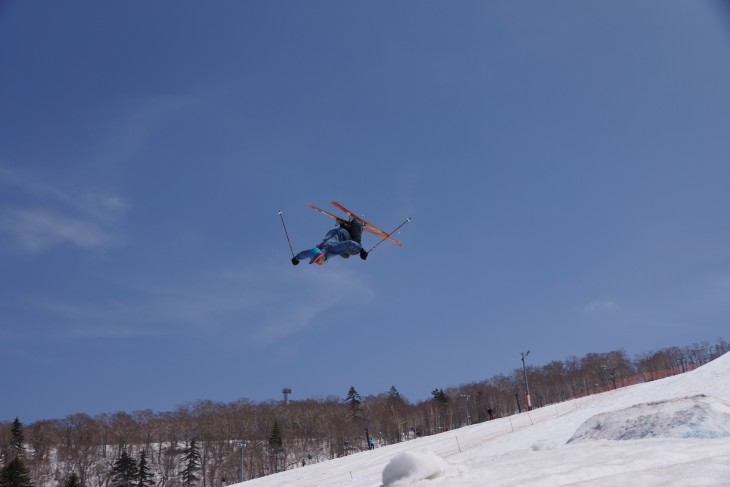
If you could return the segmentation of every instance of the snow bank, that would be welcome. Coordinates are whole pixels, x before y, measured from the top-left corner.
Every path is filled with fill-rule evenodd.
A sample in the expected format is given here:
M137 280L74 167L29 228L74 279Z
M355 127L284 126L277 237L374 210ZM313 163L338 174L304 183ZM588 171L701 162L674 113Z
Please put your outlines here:
M730 438L730 403L718 398L711 398L703 394L693 396L640 404L627 408L596 415L581 425L568 442L603 439L612 440L625 440L651 438Z
M408 451L399 454L392 458L388 464L384 468L382 476L383 483L382 487L397 487L399 481L405 480L409 481L413 481L429 479L430 480L435 479L443 475L446 470L446 463L438 456L434 453L429 451L423 452Z

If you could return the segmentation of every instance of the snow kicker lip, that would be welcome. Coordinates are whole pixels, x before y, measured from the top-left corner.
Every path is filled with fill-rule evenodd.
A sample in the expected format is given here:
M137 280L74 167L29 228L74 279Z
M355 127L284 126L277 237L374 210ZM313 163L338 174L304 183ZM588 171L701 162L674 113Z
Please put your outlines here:
M591 440L629 440L655 438L686 438L705 439L730 437L730 404L721 399L702 394L663 401L644 403L619 410L594 416L581 425L567 443Z

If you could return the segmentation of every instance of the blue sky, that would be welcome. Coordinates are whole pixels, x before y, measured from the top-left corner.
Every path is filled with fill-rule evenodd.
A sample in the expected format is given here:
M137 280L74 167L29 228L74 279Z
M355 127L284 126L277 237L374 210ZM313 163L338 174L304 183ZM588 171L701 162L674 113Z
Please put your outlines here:
M352 385L363 395L385 392L394 384L412 402L427 398L433 390L510 372L521 365L519 352L530 349L529 364L624 348L629 354L727 337L730 302L730 160L730 21L720 2L610 1L496 2L164 2L8 2L0 11L0 362L7 394L0 402L0 420L58 418L68 414L171 409L194 400L279 399L282 387L291 387L294 399L345 395ZM305 202L325 207L336 199L388 231L412 216L399 236L404 247L383 243L368 258L294 267L277 211L283 210L295 251L317 244L333 222L304 206Z

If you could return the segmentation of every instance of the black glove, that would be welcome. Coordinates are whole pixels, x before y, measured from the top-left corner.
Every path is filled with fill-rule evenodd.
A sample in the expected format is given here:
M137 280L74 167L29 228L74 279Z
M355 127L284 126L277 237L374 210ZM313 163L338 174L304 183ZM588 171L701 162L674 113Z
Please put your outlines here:
M362 248L359 254L362 260L366 260L368 256L368 252L367 252L363 249Z
M292 264L294 265L298 265L300 261L295 257L294 256L291 260Z

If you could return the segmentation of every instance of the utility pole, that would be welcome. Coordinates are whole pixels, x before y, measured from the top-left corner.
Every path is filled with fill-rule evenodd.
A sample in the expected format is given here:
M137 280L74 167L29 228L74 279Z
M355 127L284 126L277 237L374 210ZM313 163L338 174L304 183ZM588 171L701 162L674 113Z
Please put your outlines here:
M244 449L246 445L246 441L240 441L238 446L240 447L240 463L239 480L240 482L244 482Z
M526 400L527 410L530 411L532 407L529 388L526 371L525 358L529 355L530 351L529 350L526 352L521 352L523 368L524 379L525 383L526 395Z
M460 394L462 395L460 396L465 398L466 419L466 421L467 425L471 425L471 420L468 407L468 401L470 396L467 394Z

